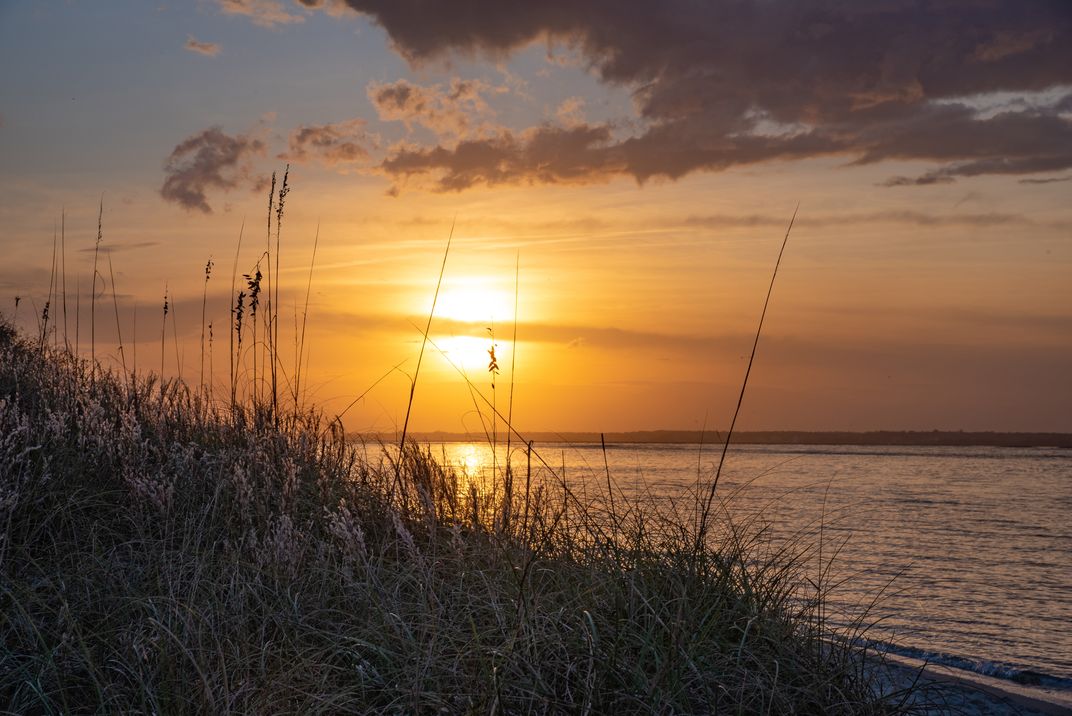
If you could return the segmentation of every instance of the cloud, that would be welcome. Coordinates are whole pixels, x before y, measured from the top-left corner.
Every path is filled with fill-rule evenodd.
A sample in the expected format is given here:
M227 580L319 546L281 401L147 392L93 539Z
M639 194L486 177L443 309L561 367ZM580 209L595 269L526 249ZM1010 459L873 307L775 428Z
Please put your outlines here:
M412 176L433 173L437 176L431 186L436 191L459 191L479 185L493 186L527 181L533 183L584 183L598 180L622 171L623 165L622 154L610 145L610 127L581 125L573 128L563 128L548 125L532 129L518 135L505 130L496 136L484 139L464 140L452 148L438 146L431 148L400 147L380 165L389 176L403 180Z
M336 17L343 17L353 14L353 10L345 0L296 0L294 1L307 8L323 10L330 15Z
M938 174L927 174L922 176L916 177L895 176L890 178L879 184L879 186L891 187L912 186L924 186L928 185L953 183L955 180L951 177L945 176Z
M192 36L188 36L184 48L195 53L210 57L214 57L218 55L221 49L220 45L216 43L198 41Z
M1066 115L1072 103L1072 16L1064 0L1027 0L1019 3L967 0L919 3L912 0L848 3L831 0L785 0L778 2L699 3L689 0L623 4L612 0L529 2L525 0L346 0L346 5L384 27L398 52L416 66L456 54L500 59L536 41L566 47L578 54L601 81L629 89L637 112L637 129L582 146L585 172L550 170L530 159L569 152L586 132L601 136L606 128L571 118L570 131L553 131L543 127L482 138L476 145L438 143L420 148L404 147L385 161L382 170L404 177L426 171L434 189L449 191L467 184L590 181L623 175L642 181L770 161L837 155L861 164L898 159L931 161L938 166L921 184L993 173L1018 175L1072 168L1071 118ZM1053 102L1042 106L1014 104L995 115L980 111L968 98L1047 91L1058 93ZM493 156L506 171L487 164L474 171L475 155Z
M457 139L487 132L490 128L488 120L493 114L482 95L491 92L503 92L504 88L495 88L479 80L466 80L455 78L446 86L439 84L425 86L417 85L404 80L388 83L371 82L367 87L367 94L382 121L401 121L411 130L416 124L427 128L441 138Z
M104 254L111 254L123 251L134 250L153 247L159 245L159 241L143 241L139 242L132 242L121 244L105 244L103 243L98 246L85 247L77 250L82 253L89 254L99 253Z
M1020 184L1044 184L1057 183L1069 181L1072 181L1072 176L1065 176L1061 177L1028 178L1018 180Z
M823 214L799 217L794 224L799 227L821 228L879 223L907 224L924 227L966 226L980 228L992 226L1025 225L1035 225L1034 221L1025 215L994 212L986 213L966 213L943 215L914 211L891 211L840 214ZM685 225L690 226L716 229L762 227L783 227L786 223L786 216L755 214L745 215L716 214L703 216L691 216L685 219Z
M973 161L953 163L927 173L918 177L894 177L881 184L885 186L927 185L932 184L953 183L956 178L998 174L1008 174L1019 175L1063 170L1072 167L1072 150L1062 151L1055 148L1051 155L1040 154L1014 158L1006 157L989 157ZM1044 179L1026 183L1049 183Z
M334 167L365 163L369 158L368 146L376 144L375 139L365 132L365 121L357 118L340 122L321 125L301 125L290 133L288 144L289 150L280 157L295 162L316 160L325 165Z
M571 96L560 103L555 111L555 117L560 124L567 127L573 127L585 124L584 110L585 102L583 98L578 96Z
M994 62L1029 51L1040 42L1047 42L1053 39L1049 29L1041 28L1032 31L1022 32L1011 31L1013 32L997 31L992 38L976 47L974 58L981 62Z
M886 185L949 183L959 178L991 174L1021 175L1057 171L1072 167L1072 121L1063 117L1055 105L1039 107L1027 105L1022 111L1004 111L991 117L980 118L976 109L964 102L921 108L911 117L893 126L869 130L869 147L857 163L872 163L888 159L909 159L928 158L945 162L942 166L916 178L893 178Z
M278 0L216 0L221 11L225 14L246 16L259 26L271 28L277 25L300 23L306 19L301 15L293 13L287 10L283 3Z
M252 157L264 153L264 142L252 136L240 134L233 136L227 135L218 127L211 127L188 138L176 146L167 159L165 167L165 180L159 194L167 201L175 203L189 210L197 210L207 214L212 212L206 196L207 189L216 188L227 191L248 183L256 188L257 183L251 179L249 162Z

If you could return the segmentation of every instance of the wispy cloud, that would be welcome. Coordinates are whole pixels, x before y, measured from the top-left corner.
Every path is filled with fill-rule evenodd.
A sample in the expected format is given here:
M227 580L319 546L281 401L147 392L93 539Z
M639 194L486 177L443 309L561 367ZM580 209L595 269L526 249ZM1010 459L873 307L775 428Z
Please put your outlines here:
M639 115L620 127L588 123L569 112L567 129L543 126L415 147L407 144L388 156L381 170L400 179L422 178L435 191L452 191L476 185L601 181L621 174L642 181L770 161L835 155L862 164L905 158L934 162L937 168L921 177L892 179L890 185L945 183L983 174L1023 175L1072 169L1072 118L1072 16L1062 2L1035 1L1012 4L970 0L923 4L909 0L888 0L882 3L834 3L812 0L771 3L698 3L682 0L630 5L627 13L616 1L530 3L526 0L467 0L422 3L420 13L410 4L368 0L345 0L347 5L382 26L404 58L417 65L442 59L453 53L498 59L539 41L573 48L603 82L628 87ZM1053 102L1014 104L984 113L970 98L1000 93L1027 93L1052 90ZM317 0L301 0L308 7L322 6Z
M301 15L290 11L280 0L216 0L221 11L225 14L247 16L257 25L270 28L279 25L291 24L304 22L305 18Z
M175 147L167 159L165 167L165 180L160 192L162 197L187 209L209 213L213 212L206 194L208 189L215 188L227 191L245 185L255 187L259 184L251 176L250 158L263 153L265 146L263 141L251 135L227 135L218 127L211 127L186 139Z
M907 224L926 227L967 226L980 228L985 227L1035 223L1031 218L1021 214L1000 213L996 212L982 213L937 214L917 211L879 211L842 214L822 214L810 216L802 216L795 222L795 226L820 228L884 223ZM778 227L785 224L785 216L716 214L701 216L690 216L685 221L685 225L712 228Z
M1018 183L1025 184L1046 184L1072 181L1072 176L1062 176L1058 177L1028 178L1020 179Z
M192 36L188 36L184 46L185 49L194 53L210 57L215 57L221 52L221 46L216 43L199 41Z
M949 184L955 181L952 177L941 174L931 173L915 177L898 176L892 177L878 184L879 186L890 187L917 186L924 186L938 184Z
M119 244L107 244L103 243L98 246L85 247L78 249L79 252L87 254L99 253L110 254L126 251L153 247L159 245L160 241L142 241L138 242L131 242Z

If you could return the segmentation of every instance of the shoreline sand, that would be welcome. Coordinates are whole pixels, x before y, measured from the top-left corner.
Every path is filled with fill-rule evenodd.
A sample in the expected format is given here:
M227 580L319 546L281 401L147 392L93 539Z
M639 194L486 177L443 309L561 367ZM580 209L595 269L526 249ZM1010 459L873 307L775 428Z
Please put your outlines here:
M887 688L892 692L908 688L918 679L922 686L909 703L925 707L928 713L974 716L1072 716L1072 693L1052 690L1025 687L1008 681L906 657L886 654L888 683Z

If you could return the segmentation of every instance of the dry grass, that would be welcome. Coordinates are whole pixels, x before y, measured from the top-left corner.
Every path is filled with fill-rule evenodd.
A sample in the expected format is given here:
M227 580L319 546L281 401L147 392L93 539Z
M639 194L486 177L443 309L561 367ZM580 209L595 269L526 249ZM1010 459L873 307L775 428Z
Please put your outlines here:
M106 369L94 360L100 219L94 252L90 361L79 357L66 338L49 345L47 307L36 340L25 339L0 317L0 703L12 712L297 713L434 713L883 714L903 711L893 698L882 696L863 641L831 634L824 618L822 589L803 578L808 545L772 546L755 530L735 525L699 486L690 508L653 498L616 495L609 468L587 483L581 496L530 448L523 473L509 464L478 488L405 439L371 451L345 438L340 423L304 406L301 390L308 294L299 332L295 308L294 367L285 374L279 337L279 236L288 184L285 173L277 204L274 176L270 192L267 247L236 290L238 251L232 269L228 399L214 402L203 377L209 261L203 286L200 385ZM163 375L168 312L175 334L174 297L165 290L161 338ZM477 391L512 439L512 419ZM272 267L272 212L277 221Z
M818 601L803 594L792 554L769 555L744 532L722 522L699 550L685 521L650 504L616 504L612 513L598 496L584 505L548 471L527 474L527 490L506 501L500 488L478 493L416 446L408 445L397 464L377 462L310 411L273 417L270 400L220 410L183 384L109 374L60 350L30 344L5 326L0 335L0 700L13 712L590 713L890 713L895 708L875 696L857 652L830 647L819 621Z

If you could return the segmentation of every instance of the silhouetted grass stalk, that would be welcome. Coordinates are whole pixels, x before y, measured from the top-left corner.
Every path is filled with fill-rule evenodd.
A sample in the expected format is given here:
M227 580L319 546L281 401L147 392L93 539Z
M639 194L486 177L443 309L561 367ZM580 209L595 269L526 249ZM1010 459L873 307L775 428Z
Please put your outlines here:
M443 257L429 314L423 335L417 362L411 382L407 407L399 444L400 455L399 464L401 464L401 456L405 451L405 444L416 386L426 346L429 340L429 333L443 278L455 227L455 222L452 223Z
M164 377L166 328L167 322L167 318L169 311L169 301L167 284L165 284L164 300L163 305L163 314L161 328L160 372L159 374L161 385L161 392L164 387Z
M249 301L248 305L250 316L252 345L249 347L252 358L252 380L251 389L254 402L259 403L261 398L262 390L258 380L258 309L260 305L260 294L262 290L262 282L263 276L260 266L261 261L264 257L263 253L251 273L242 275L249 291L248 295ZM263 341L259 342L263 345Z
M699 525L696 536L697 550L706 537L711 506L717 490L719 480L731 440L735 425L740 412L762 330L765 317L770 300L780 264L799 207L799 203L793 213L779 251L763 306L756 333L735 409L729 428L727 432L720 457L707 497L700 514Z
M182 381L183 377L183 365L181 347L178 337L177 322L177 312L174 299L173 299L170 313L171 317L171 322L173 334L173 341L175 352L175 361L178 381Z
M58 234L54 226L54 233L50 271L50 277L48 293L42 314L42 319L40 331L39 341L43 348L47 342L48 334L49 309L53 299L56 278Z
M61 211L61 230L60 235L61 257L62 308L64 343L65 348L69 351L71 348L69 339L68 326L67 298L66 283L65 218L65 211Z
M269 305L269 311L272 330L271 352L272 356L272 399L273 419L278 421L279 413L278 389L279 351L279 314L280 310L279 295L281 279L280 268L280 235L284 212L285 200L290 190L288 182L289 174L289 163L285 169L283 179L279 190L276 217L275 273L274 282L275 299L273 304L274 310Z
M98 227L96 240L94 244L94 253L91 294L91 362L96 364L95 351L95 305L97 292L98 264L99 249L102 239L103 197L100 202L98 220Z
M229 296L235 297L235 306L231 308L231 312L234 317L234 330L229 330L229 370L230 392L230 402L232 410L237 406L236 386L236 378L238 361L235 345L235 335L239 338L238 352L240 353L240 344L241 338L240 334L241 318L238 312L241 306L240 296L236 295L235 288L237 277L237 270L243 235L245 221L243 218L238 238L232 270L232 277Z
M115 284L114 273L110 253L108 260L110 278L109 280L112 291L113 303L116 325L118 346L118 350L121 360L123 374L128 375L123 342L121 325L118 308L118 303Z
M520 253L518 250L515 260L515 289L513 319L513 330L511 342L511 353L510 382L507 417L507 425L513 425L513 406L516 370L517 339L519 293L519 279ZM512 435L511 431L507 429L506 459L504 493L504 501L506 505L513 505L513 477L511 461L511 442ZM509 512L503 512L507 530L512 516Z
M495 341L494 331L493 327L489 327L488 330L490 341L490 348L488 349L489 361L487 369L490 375L492 396L492 402L493 410L491 420L492 473L497 473L497 420L495 407L497 398L496 387L496 378L499 372L499 368L496 355L496 351L497 345Z
M307 285L302 316L300 337L297 337L297 352L295 362L294 397L294 408L298 409L300 402L300 380L303 369L303 361L305 350L305 342L309 303L314 268L320 233L320 225L318 221L315 235L308 275Z
M213 267L214 266L211 256L205 264L203 290L202 313L200 344L200 356L199 389L204 389L204 373L205 351L206 349L205 340L207 305L207 289ZM210 382L211 380L211 368L210 370Z

